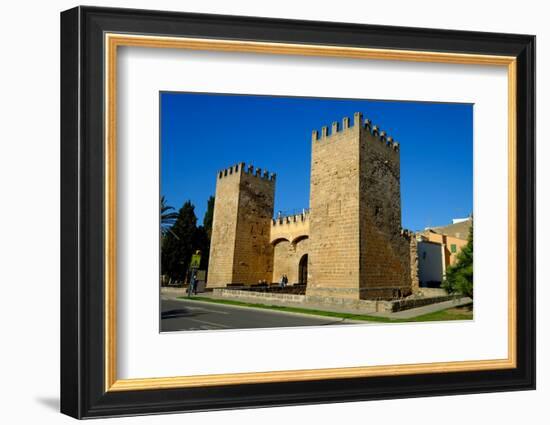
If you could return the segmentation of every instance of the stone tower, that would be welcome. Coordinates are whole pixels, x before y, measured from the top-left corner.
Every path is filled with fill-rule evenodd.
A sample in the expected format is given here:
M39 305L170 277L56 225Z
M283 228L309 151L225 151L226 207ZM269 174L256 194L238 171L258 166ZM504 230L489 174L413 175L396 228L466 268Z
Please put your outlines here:
M272 277L273 247L270 243L270 232L274 207L275 175L249 165L245 169L245 164L241 163L221 171L217 175L216 189L207 287L223 287L230 283L252 284L262 280L270 281Z
M400 166L399 145L367 120L363 121L361 113L355 113L352 126L348 117L344 118L341 127L337 121L332 124L330 135L328 127L323 127L320 135L313 130L310 199L310 253L309 258L307 295L314 296L355 299L386 297L410 293L411 284L409 239L401 233Z

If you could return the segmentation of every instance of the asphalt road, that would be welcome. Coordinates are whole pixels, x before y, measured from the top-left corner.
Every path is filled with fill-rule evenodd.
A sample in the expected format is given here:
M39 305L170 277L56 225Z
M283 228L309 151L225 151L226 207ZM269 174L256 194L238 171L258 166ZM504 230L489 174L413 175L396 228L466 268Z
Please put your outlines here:
M165 298L161 298L161 331L202 330L232 329L267 328L281 327L312 326L344 324L350 323L341 319L335 318L294 314L275 311L233 306L204 302Z

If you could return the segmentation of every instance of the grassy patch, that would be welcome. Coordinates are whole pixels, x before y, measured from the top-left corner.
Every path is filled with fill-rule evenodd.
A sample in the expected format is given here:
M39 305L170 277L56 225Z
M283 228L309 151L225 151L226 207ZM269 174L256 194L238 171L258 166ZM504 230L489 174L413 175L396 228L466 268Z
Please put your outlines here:
M473 316L471 309L453 308L436 312L430 313L410 319L393 319L369 315L364 315L349 313L332 312L328 311L295 307L282 306L258 304L232 300L218 299L196 296L191 297L177 297L181 299L237 306L258 308L262 309L304 314L362 321L370 322L389 323L417 322L432 321L465 320L470 320Z
M214 303L246 307L250 307L287 312L329 317L346 319L359 320L378 322L390 322L393 320L381 317L364 315L358 315L350 313L342 313L311 309L307 309L296 307L269 305L250 303L232 300L224 300L205 297L198 297L180 297L178 298Z
M463 307L455 307L445 310L430 313L420 316L406 320L407 321L439 321L462 320L472 320L473 316L472 305L468 305Z

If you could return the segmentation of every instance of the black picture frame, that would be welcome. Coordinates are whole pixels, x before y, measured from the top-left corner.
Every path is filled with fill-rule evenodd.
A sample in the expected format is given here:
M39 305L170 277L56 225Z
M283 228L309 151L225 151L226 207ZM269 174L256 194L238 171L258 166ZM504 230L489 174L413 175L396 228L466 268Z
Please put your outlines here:
M535 389L535 37L530 35L504 34L245 17L89 7L77 7L61 13L61 413L79 418L308 404ZM104 134L104 36L106 32L129 33L288 43L513 56L517 58L517 366L512 369L321 380L112 392L105 392L104 289L105 252L104 227L105 152L102 141Z

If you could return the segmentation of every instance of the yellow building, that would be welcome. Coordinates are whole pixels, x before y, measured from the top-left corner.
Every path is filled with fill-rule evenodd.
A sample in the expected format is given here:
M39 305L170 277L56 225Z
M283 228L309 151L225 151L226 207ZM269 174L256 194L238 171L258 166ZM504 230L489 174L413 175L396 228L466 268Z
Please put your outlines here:
M451 225L427 228L422 232L418 233L417 237L418 247L419 273L419 279L421 286L439 286L442 281L448 267L456 263L458 254L468 241L468 236L473 223L472 216L465 219L455 219Z

